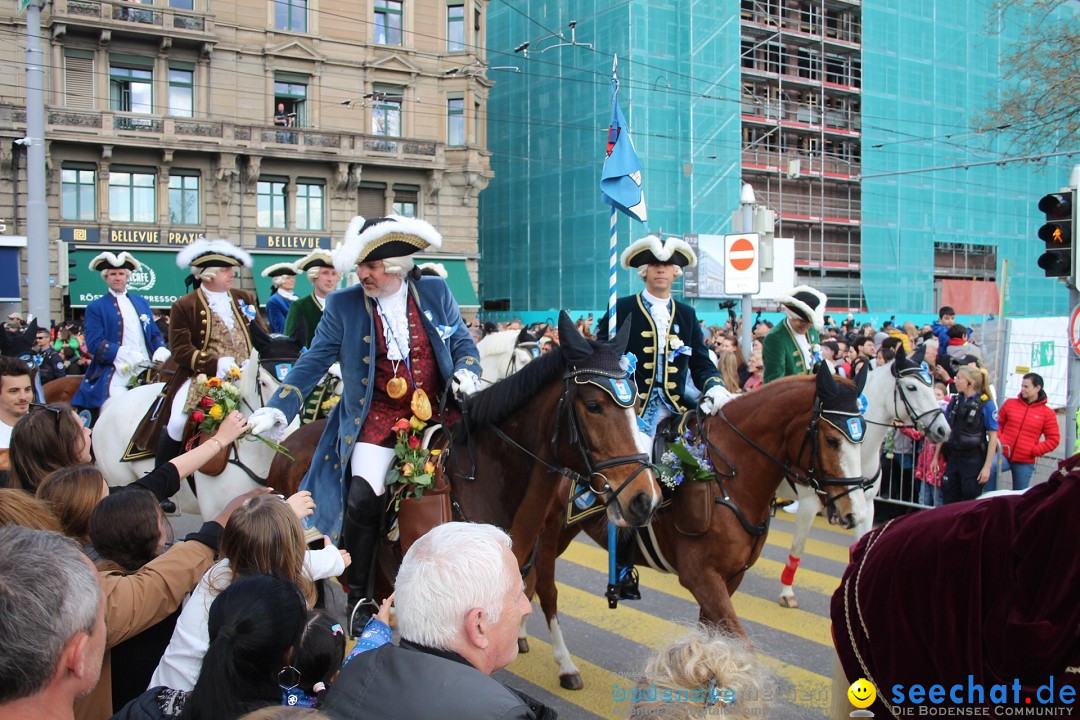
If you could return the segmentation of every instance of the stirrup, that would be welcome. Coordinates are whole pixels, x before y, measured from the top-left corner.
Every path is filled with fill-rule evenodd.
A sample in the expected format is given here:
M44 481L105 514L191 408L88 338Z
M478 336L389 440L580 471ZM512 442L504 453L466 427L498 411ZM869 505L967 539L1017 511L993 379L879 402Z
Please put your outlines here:
M366 608L375 608L372 612L367 613L368 620L379 611L379 605L372 599L364 598L356 603L351 610L349 615L348 630L350 638L356 640L363 632L364 626L366 626L367 620L364 621L364 625L357 629L355 625L357 618L357 611Z

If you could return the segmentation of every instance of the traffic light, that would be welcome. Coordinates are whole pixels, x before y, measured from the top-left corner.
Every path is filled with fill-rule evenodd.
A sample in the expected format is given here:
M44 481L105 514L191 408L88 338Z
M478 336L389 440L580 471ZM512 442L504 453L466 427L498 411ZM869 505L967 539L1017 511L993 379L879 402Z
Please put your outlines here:
M1043 269L1046 277L1066 277L1073 274L1074 225L1073 220L1075 197L1075 191L1070 191L1048 194L1039 201L1038 209L1046 215L1046 222L1038 232L1039 238L1045 242L1046 251L1038 258L1038 266Z
M78 277L71 270L76 267L76 261L70 259L69 254L69 243L63 240L58 241L58 261L57 284L61 286L67 286Z

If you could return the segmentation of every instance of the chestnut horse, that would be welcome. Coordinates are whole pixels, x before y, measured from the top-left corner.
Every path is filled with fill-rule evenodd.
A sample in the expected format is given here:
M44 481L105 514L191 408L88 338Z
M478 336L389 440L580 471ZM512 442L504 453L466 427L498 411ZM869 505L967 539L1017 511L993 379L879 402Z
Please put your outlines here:
M560 474L585 481L606 504L606 518L619 527L646 526L662 497L647 456L638 449L632 385L620 363L629 334L628 322L612 342L606 344L584 339L564 312L559 319L561 347L526 365L522 370L467 398L462 421L449 428L452 442L443 457L451 488L452 507L457 520L491 523L510 531L519 566L524 566L535 548L548 505L554 500ZM297 489L309 466L325 421L305 425L283 441L296 461L276 457L266 483L287 495Z
M736 614L731 597L761 553L768 533L772 498L784 479L811 486L827 508L830 521L851 529L860 520L865 511L859 443L866 428L858 410L858 397L867 376L862 373L855 384L834 378L823 363L816 377L791 377L775 381L725 404L717 415L704 417L697 431L706 438L716 476L707 500L712 514L703 534L689 536L677 530L674 514L667 507L656 515L647 530L638 532L634 563L646 563L661 571L674 572L700 605L700 621L720 625L746 638L746 633ZM551 632L555 658L560 667L560 685L567 689L580 689L584 685L564 641L558 621L555 561L581 529L605 548L608 533L606 520L601 515L567 527L564 502L570 487L564 482L561 489L563 501L552 503L541 538L536 567L536 590ZM680 503L680 495L701 489L683 485L675 490L675 502ZM518 646L527 651L523 633Z
M64 377L55 379L44 384L43 389L46 404L51 404L59 402L69 402L78 390L83 379L83 375L71 375Z

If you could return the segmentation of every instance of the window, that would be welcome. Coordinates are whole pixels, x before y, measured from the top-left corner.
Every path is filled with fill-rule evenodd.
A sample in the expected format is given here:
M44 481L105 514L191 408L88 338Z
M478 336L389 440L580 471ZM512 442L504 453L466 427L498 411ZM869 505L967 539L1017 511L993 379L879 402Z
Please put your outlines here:
M193 69L170 67L168 73L169 81L168 114L173 116L184 117L193 117Z
M375 16L375 35L374 40L375 44L394 45L402 45L402 2L395 0L375 0L375 6L374 10Z
M153 111L152 94L153 75L151 67L141 67L129 66L112 62L110 66L110 110L148 114Z
M465 117L464 113L465 105L465 100L461 97L452 97L448 99L447 112L447 143L451 146L461 146L465 145Z
M257 228L287 228L286 196L287 190L287 181L283 179L266 179L257 181Z
M324 187L321 182L300 180L297 184L296 201L296 230L324 230Z
M386 185L362 182L358 190L358 214L366 218L385 216L386 211Z
M402 94L400 88L392 86L376 86L372 97L372 134L390 137L401 137L401 130Z
M419 189L418 187L409 185L396 185L393 187L394 193L393 212L404 217L417 217L417 212Z
M73 108L94 109L94 57L92 51L65 49L64 97L66 107Z
M192 172L172 170L169 178L168 199L169 223L176 225L196 225L200 223L199 210L199 176Z
M155 181L157 176L151 171L111 171L109 178L109 221L132 223L156 223Z
M62 171L61 204L61 215L63 220L88 221L96 221L96 171L92 165L83 166L72 164L63 166Z
M307 127L306 106L308 83L309 78L291 73L277 73L275 77L274 90L274 116L284 113L290 127Z
M274 15L275 29L300 33L307 32L307 0L274 0Z
M474 102L474 134L473 139L474 143L478 145L482 143L481 128L481 104L478 100Z
M168 6L175 9L192 10L194 9L194 0L168 0Z
M447 52L462 52L465 48L465 9L463 4L452 4L447 6Z

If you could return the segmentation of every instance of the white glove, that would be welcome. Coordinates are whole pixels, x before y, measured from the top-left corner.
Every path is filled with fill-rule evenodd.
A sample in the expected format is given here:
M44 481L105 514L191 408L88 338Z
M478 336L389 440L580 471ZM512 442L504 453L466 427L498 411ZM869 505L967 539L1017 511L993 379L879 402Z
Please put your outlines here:
M165 363L171 356L171 351L163 346L155 350L151 359L155 363Z
M700 404L700 411L708 415L713 415L717 413L723 405L732 399L734 395L727 391L724 387L717 385L708 390L705 394Z
M288 422L283 412L274 408L265 407L256 410L248 419L251 434L264 436L275 441L279 441L283 439Z
M341 368L339 362L335 362L331 364L327 370L327 374L339 380L341 379Z
M231 357L219 357L217 363L215 375L220 378L225 378L230 371L236 364L235 358Z
M456 371L453 376L452 385L453 390L456 396L460 398L477 392L481 389L479 377L471 371L463 368Z

